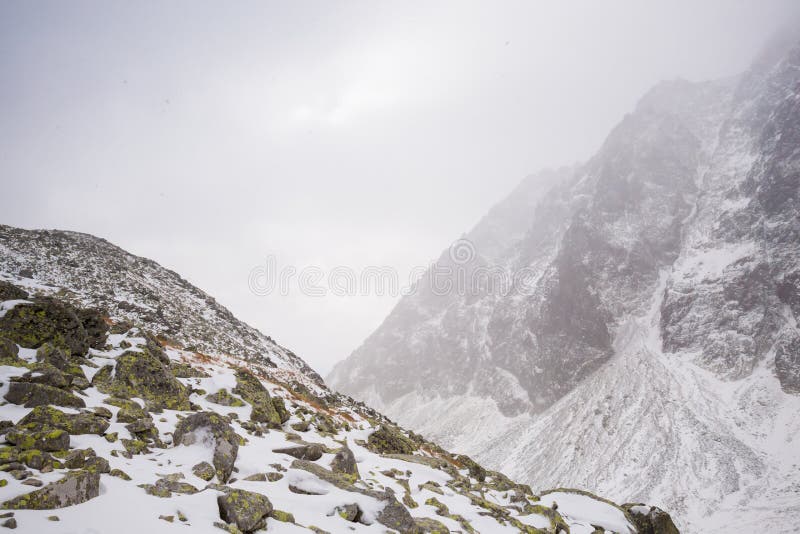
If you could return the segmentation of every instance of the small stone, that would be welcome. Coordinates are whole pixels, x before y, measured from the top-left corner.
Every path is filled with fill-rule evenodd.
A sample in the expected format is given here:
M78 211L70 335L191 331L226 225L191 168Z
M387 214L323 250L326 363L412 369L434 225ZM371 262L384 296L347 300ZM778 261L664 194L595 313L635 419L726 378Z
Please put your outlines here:
M208 481L212 480L215 474L215 471L213 466L207 462L200 462L193 467L192 470L195 475L203 480Z
M175 517L173 516L175 515L160 515L159 518L160 519L171 523L174 522Z
M56 522L61 520L60 519L57 515L56 515L51 515L46 518L50 521Z
M17 523L16 519L12 517L4 521L2 524L3 527L11 529L16 529L17 527Z
M24 485L26 485L35 487L39 487L43 486L43 482L41 480L33 478L28 478L21 483Z

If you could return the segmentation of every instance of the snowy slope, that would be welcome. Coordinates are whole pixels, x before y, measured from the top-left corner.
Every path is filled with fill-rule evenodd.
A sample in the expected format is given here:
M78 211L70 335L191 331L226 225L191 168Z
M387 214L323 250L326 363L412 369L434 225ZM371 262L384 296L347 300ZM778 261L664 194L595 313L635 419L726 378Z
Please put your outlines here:
M528 226L499 254L480 255L465 269L495 265L509 272L532 271L532 290L501 295L488 291L437 296L426 288L402 300L377 330L327 377L328 384L385 412L407 426L537 486L579 486L602 491L620 500L645 500L677 511L677 522L692 532L721 532L733 524L756 525L787 533L797 530L798 460L796 443L800 385L800 189L800 45L795 34L776 39L745 74L730 79L701 83L674 81L657 84L613 130L596 157L562 177L531 211ZM491 213L473 232L479 236ZM439 265L449 264L446 252Z

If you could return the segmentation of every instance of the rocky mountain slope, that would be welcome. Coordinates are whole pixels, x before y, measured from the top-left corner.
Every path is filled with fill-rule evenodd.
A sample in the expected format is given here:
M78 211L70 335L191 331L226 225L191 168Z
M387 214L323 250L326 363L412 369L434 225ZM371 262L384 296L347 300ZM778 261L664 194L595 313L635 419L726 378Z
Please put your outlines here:
M746 73L731 79L701 83L674 81L658 84L613 131L594 158L563 176L520 221L499 253L480 240L506 211L496 208L466 237L476 253L464 262L462 239L442 255L435 268L448 268L456 288L459 276L470 281L463 291L438 292L430 277L423 277L416 292L401 301L376 332L327 378L332 387L365 401L411 427L533 485L581 485L621 499L645 499L677 511L678 522L692 532L726 531L732 524L751 524L784 532L797 531L800 449L793 442L800 427L798 413L800 266L800 148L800 48L796 35L777 38Z
M587 492L562 488L536 492L480 465L464 455L454 455L345 396L333 393L298 357L236 319L209 296L153 262L132 256L100 239L70 232L24 230L0 227L0 445L0 526L27 532L182 532L188 529L199 532L390 532L413 533L479 532L570 533L677 533L668 514L637 502L621 506Z

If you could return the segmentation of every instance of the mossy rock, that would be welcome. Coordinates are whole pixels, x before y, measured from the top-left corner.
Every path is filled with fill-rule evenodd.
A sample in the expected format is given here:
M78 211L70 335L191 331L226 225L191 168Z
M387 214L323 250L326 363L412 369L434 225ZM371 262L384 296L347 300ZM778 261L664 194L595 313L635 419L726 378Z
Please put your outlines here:
M113 397L104 399L104 403L113 406L118 407L119 411L117 412L116 421L120 423L132 423L143 418L150 417L148 413L136 402L128 399L124 399L116 397Z
M233 392L241 397L252 406L251 416L251 420L255 422L266 423L279 427L282 423L282 418L276 409L268 392L259 379L249 372L241 368L236 371L236 376L237 384Z
M68 304L53 298L38 298L31 304L21 304L8 311L0 320L0 330L6 338L24 347L31 348L37 348L47 342L68 349L72 355L83 355L88 351L89 345L87 335L82 323L78 317L76 309Z
M297 446L274 449L272 452L289 455L297 459L315 461L322 457L325 448L322 445L314 443L304 443Z
M190 410L189 395L189 389L178 381L165 364L148 350L141 352L127 352L118 357L114 373L110 380L104 383L93 382L100 391L122 398L141 397L153 409Z
M73 435L88 434L103 434L109 426L109 422L103 418L90 413L67 414L51 406L37 406L17 423L17 427L32 430L46 426L64 430Z
M101 349L105 346L110 328L106 314L100 310L96 309L77 309L77 315L83 326L86 333L88 343L90 348Z
M216 473L214 467L209 463L204 461L197 464L193 466L192 471L194 475L200 478L205 481L209 481L212 480Z
M19 367L27 367L27 363L25 361L18 357L19 350L17 344L3 337L0 337L0 365L5 365Z
M208 401L219 405L231 407L241 407L246 405L240 398L232 395L228 390L223 388L215 393L207 395L206 398Z
M151 453L147 446L148 444L144 441L136 439L126 439L124 438L120 440L127 453L131 455L146 454Z
M463 467L468 469L470 477L476 478L479 482L484 482L486 478L487 472L483 467L466 455L460 455L455 458L455 461Z
M42 384L61 389L67 389L72 385L74 377L47 363L36 363L27 365L31 371L21 376L12 377L10 381L18 382Z
M410 454L417 450L417 446L398 429L385 425L381 425L379 429L372 433L368 438L366 448L374 452L382 454Z
M352 451L345 445L337 452L331 463L331 467L332 471L339 473L352 479L353 482L359 478L359 473L356 460Z
M27 408L46 405L53 405L77 408L81 408L85 407L85 402L80 398L67 391L54 387L43 384L20 382L11 382L8 391L4 398L9 402L16 404L22 405Z
M84 470L78 470L69 473L61 479L37 490L18 496L1 504L3 509L32 509L36 510L55 509L82 503L87 501L99 495L100 473Z
M177 378L208 378L209 374L186 363L171 361L170 364L170 368L173 374Z
M131 478L128 474L123 471L119 469L115 468L116 469L111 469L109 473L110 475L121 479L126 481L130 481L132 479Z
M70 439L69 435L65 430L46 427L42 427L41 430L33 431L17 428L10 430L5 437L8 442L13 444L18 448L23 450L28 449L37 449L43 451L55 451L69 449Z
M235 489L231 489L217 498L220 518L228 524L235 524L243 533L250 533L265 528L267 519L273 510L272 504L267 497L257 493Z
M639 534L680 534L677 528L674 524L669 514L659 508L650 506L640 503L627 503L622 505L623 508L636 527Z
M449 534L450 530L443 523L431 518L415 518L414 520L417 531L420 534Z
M281 522L291 523L295 523L295 519L293 514L281 510L273 509L269 516L274 519Z
M196 441L196 430L207 429L215 439L215 446L213 458L213 462L219 482L226 482L230 476L237 456L240 439L226 419L214 412L200 412L194 413L179 421L173 434L173 442L175 446L183 444L190 445Z

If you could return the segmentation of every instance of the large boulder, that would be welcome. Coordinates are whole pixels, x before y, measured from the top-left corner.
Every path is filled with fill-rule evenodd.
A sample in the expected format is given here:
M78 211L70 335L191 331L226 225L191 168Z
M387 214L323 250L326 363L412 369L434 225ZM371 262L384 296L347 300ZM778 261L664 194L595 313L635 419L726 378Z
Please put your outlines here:
M100 380L93 376L93 385L105 393L124 398L138 397L145 400L149 408L156 409L190 410L189 400L190 390L176 379L172 374L168 366L148 350L140 352L127 352L117 358L117 362L113 375L106 380ZM104 372L104 368L97 372Z
M75 308L68 304L52 298L39 298L30 304L20 304L8 311L0 320L0 329L5 337L24 347L31 348L37 348L48 342L68 349L72 355L83 355L88 351L89 345L86 332Z
M356 460L353 453L346 444L337 452L331 464L331 470L334 472L339 473L348 477L354 481L359 478L359 473Z
M625 503L622 507L629 515L637 529L638 534L680 534L678 529L674 524L669 514L659 508L639 503Z
M6 441L13 444L18 448L23 450L28 449L34 449L44 451L56 451L69 449L70 439L69 433L62 429L57 429L46 427L36 430L30 430L19 428L15 428L8 431L5 436Z
M189 445L195 443L198 438L198 431L204 429L214 438L214 447L213 462L219 481L224 483L228 480L233 469L238 453L240 438L226 420L221 415L211 412L197 412L179 421L173 434L173 444L177 446L182 444Z
M4 398L9 402L16 404L23 405L28 408L45 405L53 405L77 408L81 408L85 407L85 402L80 398L65 390L43 384L12 381L9 385L9 389Z
M91 470L78 470L69 473L59 480L32 492L16 497L3 503L1 508L8 509L33 509L37 510L61 508L85 502L99 495L100 472Z
M258 493L235 489L230 489L224 494L217 498L220 518L228 524L233 524L244 533L254 532L265 527L268 518L273 509L272 505L268 498Z
M268 392L259 379L249 372L243 369L238 369L236 373L237 386L233 390L234 393L240 396L252 406L251 421L271 424L277 426L282 425L282 418L275 406Z
M367 440L367 448L373 452L384 454L410 454L418 448L411 440L402 433L399 429L385 425L381 425L379 429L372 433Z
M0 337L0 365L7 365L21 367L23 367L27 364L18 356L19 350L17 344L3 337Z
M109 426L109 422L104 418L92 413L67 414L51 406L37 406L32 410L17 423L15 427L30 430L35 430L44 427L49 427L64 430L73 435L86 434L103 434Z
M77 315L83 326L87 336L87 341L90 347L96 349L101 349L105 346L110 326L104 313L96 309L79 309Z

